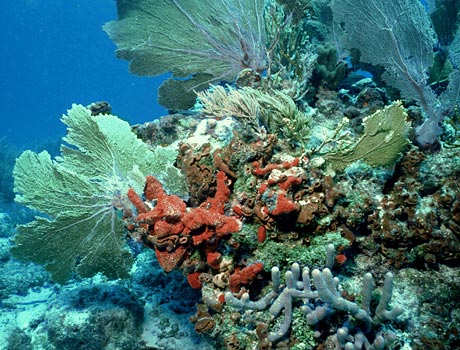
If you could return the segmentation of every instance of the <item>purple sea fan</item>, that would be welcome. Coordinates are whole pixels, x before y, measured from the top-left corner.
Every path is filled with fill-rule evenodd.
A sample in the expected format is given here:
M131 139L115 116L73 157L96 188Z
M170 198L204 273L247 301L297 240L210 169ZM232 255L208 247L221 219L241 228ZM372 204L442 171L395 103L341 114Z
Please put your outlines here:
M382 77L389 85L397 88L405 99L415 101L421 108L425 116L423 124L416 128L417 142L423 146L433 144L440 132L440 123L444 117L452 112L458 100L460 89L460 72L458 68L458 56L451 61L454 68L450 74L448 87L440 94L432 90L428 82L428 73L434 59L433 48L436 42L436 36L428 14L419 0L391 0L387 1L367 0L333 0L331 4L335 27L338 31L339 44L348 49L357 48L360 53L360 61L384 67L385 71Z
M173 79L167 80L160 90L160 103L171 109L185 109L194 104L195 96L187 101L182 94L206 88L209 83L221 81L233 82L242 70L248 68L258 73L266 68L266 44L265 25L263 17L264 0L118 0L117 4L119 20L105 24L104 29L117 46L117 57L130 61L130 72L139 75L158 75L168 72L172 73Z

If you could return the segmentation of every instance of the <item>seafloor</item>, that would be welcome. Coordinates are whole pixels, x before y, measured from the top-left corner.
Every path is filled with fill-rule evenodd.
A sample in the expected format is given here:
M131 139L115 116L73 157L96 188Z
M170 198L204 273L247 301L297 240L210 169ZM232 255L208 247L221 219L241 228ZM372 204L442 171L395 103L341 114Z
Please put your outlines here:
M244 213L242 230L225 239L224 254L238 260L240 269L262 261L266 269L242 282L254 301L268 293L271 284L268 272L272 266L279 265L283 275L293 261L308 264L312 268L325 266L327 244L332 243L337 248L333 271L341 280L341 294L351 301L359 300L363 275L370 271L377 282L376 302L380 299L383 276L388 270L394 273L394 288L390 308L399 307L403 313L377 327L373 334L389 334L386 349L456 349L459 345L460 310L458 306L460 280L458 235L460 203L458 188L460 152L457 148L446 148L423 154L414 148L409 148L395 166L388 169L370 167L360 163L341 174L333 174L334 181L329 183L331 177L306 161L302 170L323 181L312 194L321 193L332 199L324 213L313 210L310 214L319 218L314 225L306 218L296 224L291 222L295 217L285 213L275 218L265 237L258 237L263 220ZM133 243L132 249L137 255L129 278L111 281L100 275L83 279L72 279L64 285L54 283L43 267L13 259L9 251L17 224L29 221L34 213L16 204L5 202L1 219L1 330L2 349L40 350L105 349L255 349L260 339L257 324L269 324L268 331L281 327L283 311L277 321L265 311L255 311L214 304L222 301L218 294L229 286L219 284L215 278L221 268L197 267L192 270L184 265L169 273L164 273L165 263L160 267L153 251ZM210 154L209 145L225 144L239 127L234 120L172 115L134 128L144 140L153 140L165 147L180 138L183 142L183 158L204 159ZM332 337L342 324L350 322L342 311L333 314L313 328L306 324L300 310L301 298L292 304L293 318L290 330L272 345L272 349L323 349L333 343ZM226 159L233 169L241 151L246 152L244 141L240 139L236 159ZM198 286L190 280L191 271L202 271ZM232 187L233 198L243 195L243 184ZM294 169L273 156L275 168ZM212 327L207 324L201 329L200 317L211 320ZM206 167L223 166L207 162ZM263 185L263 179L249 188ZM282 155L282 146L273 154ZM284 152L283 159L293 160ZM187 154L191 146L196 152ZM419 222L430 219L428 224Z

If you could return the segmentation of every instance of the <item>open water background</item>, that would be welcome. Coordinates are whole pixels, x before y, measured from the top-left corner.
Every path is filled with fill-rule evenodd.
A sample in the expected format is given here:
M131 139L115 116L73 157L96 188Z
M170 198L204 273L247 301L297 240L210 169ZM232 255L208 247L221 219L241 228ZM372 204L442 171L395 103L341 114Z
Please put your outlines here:
M64 135L65 129L59 119L73 103L89 104L96 101L106 100L113 106L113 113L134 124L152 120L167 112L156 104L156 90L162 78L137 77L128 72L128 63L117 59L114 52L115 47L101 27L104 23L117 18L115 0L9 0L0 2L0 139L21 149L31 148L40 149Z

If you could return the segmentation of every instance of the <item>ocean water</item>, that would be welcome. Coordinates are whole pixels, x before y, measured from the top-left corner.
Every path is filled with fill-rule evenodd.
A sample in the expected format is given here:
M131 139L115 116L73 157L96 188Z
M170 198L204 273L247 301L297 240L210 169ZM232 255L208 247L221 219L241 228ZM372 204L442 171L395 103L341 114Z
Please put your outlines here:
M166 112L156 102L156 89L163 78L145 78L137 77L129 73L126 62L116 59L114 52L115 46L101 29L103 24L117 18L115 2L111 0L82 0L58 1L36 0L20 0L18 1L3 1L0 5L0 27L2 31L2 44L0 50L0 57L2 64L0 68L0 131L7 141L23 149L40 144L43 140L64 136L65 130L59 119L74 102L86 105L98 101L109 101L112 105L114 114L122 116L132 124L141 123L157 118Z
M0 299L0 350L318 350L322 349L455 350L460 348L460 1L418 0L367 1L363 0L5 0L0 2ZM139 58L130 68L137 73L173 71L178 79L166 90L164 105L188 105L168 110L157 102L159 86L173 73L153 77L137 76L129 71L129 62L117 58L114 51L128 42L132 50L120 50L127 58ZM84 107L101 100L110 103L111 114ZM104 27L119 16L125 19ZM390 79L383 70L394 72Z
M167 112L157 102L157 89L164 77L154 78L137 77L128 72L128 64L114 57L115 46L101 28L103 24L117 17L115 0L19 0L0 2L0 28L2 35L0 50L0 163L2 169L0 177L0 257L0 350L99 349L107 348L120 349L137 349L142 334L153 343L159 344L158 331L172 333L167 343L176 349L183 345L192 350L201 340L195 336L186 316L191 312L193 306L176 299L161 297L161 291L148 280L161 281L164 276L149 254L145 255L146 269L155 275L140 277L140 283L148 282L148 290L135 292L123 283L113 283L101 278L80 283L71 283L64 287L54 285L42 269L32 264L21 264L10 259L8 252L11 238L17 223L24 223L33 218L34 213L14 204L12 174L14 159L22 150L31 149L39 151L46 149L56 155L62 138L65 134L65 127L60 120L74 102L86 105L98 101L109 101L114 112L132 125L154 120ZM66 313L69 317L63 321L82 325L86 322L100 322L105 317L120 324L113 329L114 334L107 334L98 339L91 340L97 330L86 325L76 334L63 337L60 320ZM178 275L163 281L172 288L183 288L184 280ZM111 347L110 337L119 338L117 347ZM144 306L147 301L147 309L152 311L144 321ZM79 306L69 305L78 299ZM198 297L190 295L190 302ZM173 338L180 329L181 335ZM83 289L85 295L77 296Z

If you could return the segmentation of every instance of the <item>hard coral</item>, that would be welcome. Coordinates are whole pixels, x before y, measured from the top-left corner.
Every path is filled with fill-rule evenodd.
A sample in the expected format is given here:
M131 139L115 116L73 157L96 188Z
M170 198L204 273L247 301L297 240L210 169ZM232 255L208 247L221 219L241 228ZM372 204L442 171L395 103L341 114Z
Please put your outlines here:
M209 144L205 144L197 148L195 148L187 144L181 144L179 147L179 154L177 160L177 165L185 177L190 196L189 202L193 205L196 206L207 198L208 194L212 188L213 180L214 182L213 175L214 170L210 161L211 147Z
M455 222L455 212L459 202L460 196L458 192L457 179L447 177L443 178L443 186L431 188L431 184L423 185L418 169L424 157L419 151L411 150L406 154L401 163L400 173L387 194L381 198L379 205L368 217L368 229L372 232L371 237L374 239L362 242L363 249L369 249L368 244L374 241L377 245L372 249L380 249L388 262L399 268L405 266L420 266L431 265L440 263L456 265L460 257L459 224Z

